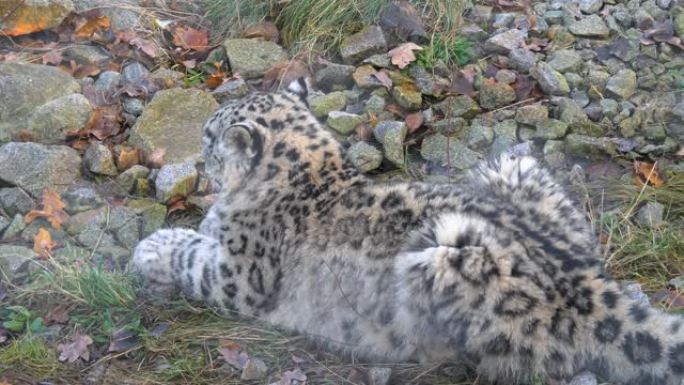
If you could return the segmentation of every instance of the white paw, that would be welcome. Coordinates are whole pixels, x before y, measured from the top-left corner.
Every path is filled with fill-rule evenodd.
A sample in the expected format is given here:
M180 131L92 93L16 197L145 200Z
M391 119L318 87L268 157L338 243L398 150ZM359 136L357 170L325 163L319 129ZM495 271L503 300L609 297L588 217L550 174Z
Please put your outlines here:
M173 250L177 246L178 232L183 230L173 229L164 229L157 231L139 243L135 250L128 267L129 272L140 276L144 281L144 286L146 290L156 293L166 295L175 291L175 278L172 266Z

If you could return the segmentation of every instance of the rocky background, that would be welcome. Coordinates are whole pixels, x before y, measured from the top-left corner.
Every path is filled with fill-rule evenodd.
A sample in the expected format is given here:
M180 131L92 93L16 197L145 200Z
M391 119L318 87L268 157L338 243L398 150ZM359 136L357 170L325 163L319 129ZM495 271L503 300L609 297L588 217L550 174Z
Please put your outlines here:
M59 360L82 366L138 347L151 328L123 328L128 345L111 347L122 336L112 329L93 342L94 331L82 321L54 317L54 302L41 309L30 305L20 288L30 285L33 274L51 263L61 266L96 265L104 271L121 271L139 240L163 226L195 225L216 193L201 170L201 125L221 104L258 89L272 90L302 75L312 78L315 90L309 100L313 113L349 147L348 156L360 170L380 180L419 180L454 183L462 172L479 161L510 151L542 158L576 193L581 203L617 217L616 195L595 195L596 183L604 191L623 183L651 197L666 198L634 201L625 218L644 229L658 229L672 224L675 238L681 235L682 204L671 197L684 198L684 54L684 3L673 0L557 0L542 2L498 1L467 4L458 33L457 60L446 62L431 54L430 32L416 7L405 1L388 4L375 23L348 35L336 51L324 56L296 54L281 45L278 28L272 22L260 22L223 40L207 31L198 4L177 2L69 0L11 1L0 3L0 265L2 269L0 349L7 351L38 322L34 332L56 347ZM305 382L316 359L296 357L289 371L273 372L257 357L248 365L247 353L232 345L219 348L221 356L240 377L285 384ZM391 368L356 368L341 375L349 382L387 383ZM101 382L107 367L99 361L88 373ZM0 375L11 367L11 355L0 353ZM600 223L596 228L608 250L615 246ZM572 384L597 384L593 375L578 376ZM678 304L679 295L661 291L658 298ZM666 280L683 272L666 261ZM626 287L649 301L636 284ZM25 326L6 324L20 318ZM60 377L47 370L49 382ZM684 253L679 243L666 245ZM180 375L172 381L193 382ZM33 381L44 378L26 374Z

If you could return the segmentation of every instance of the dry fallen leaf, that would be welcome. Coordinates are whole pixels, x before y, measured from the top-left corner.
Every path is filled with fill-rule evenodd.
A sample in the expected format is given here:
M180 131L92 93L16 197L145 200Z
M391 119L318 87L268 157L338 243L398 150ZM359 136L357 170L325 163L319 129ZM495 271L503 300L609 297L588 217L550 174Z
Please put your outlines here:
M103 15L90 19L83 25L76 29L73 35L77 38L81 38L83 39L91 37L98 29L106 29L110 28L111 23L108 17Z
M138 48L151 58L156 58L158 55L158 49L159 51L157 44L153 40L143 39L139 37L135 37L129 41L129 45L130 44Z
M415 55L413 51L416 50L422 50L423 48L412 42L408 42L400 45L389 51L388 55L391 59L392 64L396 65L398 68L403 69L416 59Z
M657 188L661 187L665 185L665 179L659 170L657 162L653 163L636 161L634 163L635 183L640 186L647 184Z
M383 70L373 73L374 77L384 86L388 89L391 89L393 83L392 82L387 73Z
M120 171L124 171L135 165L140 164L140 155L138 149L130 147L122 147L116 158L116 163L117 167Z
M412 133L422 126L424 119L423 115L420 111L414 113L408 114L405 118L405 122L407 127L409 131L409 133Z
M224 347L221 347L217 349L221 355L221 356L227 363L236 368L241 370L245 368L246 365L249 358L248 354L243 350L241 346L237 344L231 343Z
M147 163L149 167L154 168L159 168L164 165L165 161L164 162L164 158L166 151L164 148L158 148L153 151L147 157Z
M67 323L70 317L69 312L69 306L64 304L60 304L49 312L46 318L50 322L62 324Z
M274 382L269 385L305 385L307 381L307 376L299 369L295 369L291 371L286 371L280 374L280 378L278 382Z
M26 215L24 219L26 223L30 223L38 217L45 217L54 229L60 229L62 224L68 218L68 214L63 210L66 206L58 194L51 190L45 188L42 198L42 210L32 210L28 213Z
M60 352L59 361L67 361L72 363L76 361L80 358L87 362L90 358L90 352L88 348L93 342L91 337L78 331L73 335L70 343L64 344L60 344L56 347Z
M63 59L62 51L58 50L52 50L41 57L42 64L48 64L57 65L61 63Z
M37 234L33 237L34 243L33 247L33 251L37 253L41 258L45 259L49 258L52 254L52 250L56 245L53 240L49 232L44 228L40 228Z
M202 31L189 27L179 26L175 28L173 36L173 44L180 47L197 51L205 51L208 47L208 35L207 31Z
M287 85L300 78L310 78L311 74L306 64L299 60L294 59L277 63L267 70L263 77L262 84L262 89L268 91L275 91L282 85L288 86Z

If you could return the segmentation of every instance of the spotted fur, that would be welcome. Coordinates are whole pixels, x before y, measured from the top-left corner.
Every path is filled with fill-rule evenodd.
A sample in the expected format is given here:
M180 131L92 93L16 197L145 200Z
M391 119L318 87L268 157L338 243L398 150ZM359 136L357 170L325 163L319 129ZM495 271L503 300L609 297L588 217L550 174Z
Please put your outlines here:
M207 169L224 188L197 232L183 229L160 230L137 246L130 268L147 278L148 285L162 293L178 288L187 295L230 313L255 315L277 326L310 335L372 361L464 361L475 367L482 377L507 384L542 376L561 381L587 369L610 381L626 385L680 385L684 376L684 333L680 318L636 303L621 292L617 284L605 273L590 226L552 177L531 158L506 156L476 168L462 184L378 184L359 174L346 158L342 147L313 117L299 93L255 93L217 111L204 127L204 153Z

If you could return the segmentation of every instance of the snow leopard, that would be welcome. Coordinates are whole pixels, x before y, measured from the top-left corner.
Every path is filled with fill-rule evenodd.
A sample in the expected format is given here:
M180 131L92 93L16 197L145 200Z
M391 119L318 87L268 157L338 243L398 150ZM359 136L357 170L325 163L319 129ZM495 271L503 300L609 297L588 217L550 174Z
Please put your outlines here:
M482 378L498 384L513 384L539 377L562 381L586 370L619 385L680 385L684 376L684 331L681 318L636 301L624 294L605 269L595 234L587 220L552 174L532 157L504 155L476 166L460 183L380 182L360 173L347 156L345 148L312 114L307 106L308 84L300 79L285 90L273 93L255 92L219 108L203 127L203 150L206 172L221 185L219 196L197 230L176 228L158 230L136 246L129 270L144 278L146 289L164 295L178 291L193 300L202 301L230 316L254 316L279 328L300 333L373 362L459 362L471 366Z

